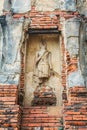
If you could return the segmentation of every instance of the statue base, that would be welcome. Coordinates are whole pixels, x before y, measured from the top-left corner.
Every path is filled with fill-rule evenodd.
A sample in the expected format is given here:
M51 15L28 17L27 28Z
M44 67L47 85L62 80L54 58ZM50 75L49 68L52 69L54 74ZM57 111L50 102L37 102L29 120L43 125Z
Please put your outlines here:
M34 99L32 101L31 105L34 106L51 106L49 105L53 106L56 105L56 97L52 89L53 88L51 88L48 86L40 86L42 87L37 87L34 93Z

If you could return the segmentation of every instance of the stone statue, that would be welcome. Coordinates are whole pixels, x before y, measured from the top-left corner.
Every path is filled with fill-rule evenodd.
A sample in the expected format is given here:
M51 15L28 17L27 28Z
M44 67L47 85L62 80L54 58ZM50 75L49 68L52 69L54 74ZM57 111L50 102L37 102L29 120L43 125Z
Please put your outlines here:
M53 89L55 85L57 89L58 85L58 81L57 83L58 79L56 78L55 80L55 77L58 77L59 79L59 74L53 70L52 63L52 54L49 50L48 52L47 45L47 44L45 40L43 38L40 44L40 48L39 51L36 52L35 63L34 72L33 79L35 87L34 96L34 97L31 103L32 106L43 105L56 105L56 104L59 100L57 102L56 94L54 92L56 91ZM51 82L52 81L54 82Z
M36 52L35 65L34 75L34 79L33 79L37 84L36 83L36 88L34 92L34 97L31 103L33 105L31 106L42 105L56 105L56 97L54 91L53 93L53 88L50 87L48 83L49 78L50 79L52 71L51 56L51 52L47 50L47 46L46 41L42 40L40 46L40 50Z
M40 82L38 83L42 83L44 79L45 80L48 79L50 76L50 71L52 70L51 57L51 51L50 53L47 49L47 46L46 41L42 40L41 44L40 45L40 50L36 53L35 64L35 69L34 74L37 78L38 76L38 78Z

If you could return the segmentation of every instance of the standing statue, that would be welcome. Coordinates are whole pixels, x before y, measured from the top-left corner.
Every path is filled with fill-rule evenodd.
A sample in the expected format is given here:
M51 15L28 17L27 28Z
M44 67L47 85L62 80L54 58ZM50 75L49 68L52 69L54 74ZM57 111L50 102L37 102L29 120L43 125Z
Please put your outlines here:
M35 62L35 66L34 70L35 68L34 72L34 76L38 77L39 81L39 83L43 83L43 81L44 81L50 77L50 71L52 70L51 57L51 51L50 53L47 49L47 46L46 41L42 40L41 44L40 45L40 49L36 54Z
M34 97L31 103L33 106L42 105L57 105L55 104L60 102L59 101L58 99L57 101L58 93L56 95L55 89L57 90L58 90L60 89L56 87L58 87L59 79L58 81L59 77L59 74L55 71L53 70L52 61L52 54L49 50L48 52L47 45L46 41L42 39L41 44L40 42L40 47L38 51L36 53L34 70L33 79L35 87L34 95L33 95ZM55 88L54 87L55 85Z
M51 52L47 50L47 45L45 40L42 40L40 44L40 48L38 52L37 50L35 61L34 74L34 76L33 81L36 82L36 88L34 92L34 97L31 104L34 106L37 105L56 105L56 97L53 91L53 88L50 87L48 83L49 80L51 76L53 70L52 68L51 59L52 61L51 56Z

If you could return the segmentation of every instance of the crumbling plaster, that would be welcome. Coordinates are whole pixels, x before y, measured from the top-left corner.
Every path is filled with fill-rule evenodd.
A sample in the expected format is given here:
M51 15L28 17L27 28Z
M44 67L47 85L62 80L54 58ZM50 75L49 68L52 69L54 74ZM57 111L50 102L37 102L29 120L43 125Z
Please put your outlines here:
M1 23L0 28L1 33L0 38L0 48L1 46L0 53L0 58L1 56L0 61L0 83L11 84L18 84L18 80L20 75L20 65L21 61L20 56L20 42L22 35L22 28L24 19L22 18L18 19L20 20L14 19L13 20L12 16L8 16L7 14L6 19L6 25L2 25Z
M22 17L19 19L15 19L11 17L8 17L8 14L6 17L6 22L7 22L5 26L0 25L0 68L0 82L3 83L18 84L20 73L20 41L22 37L23 34L24 36L23 29L23 24L24 20ZM80 16L79 18L78 18L74 16L73 18L65 19L64 19L62 15L63 21L62 27L63 25L63 27L61 31L64 36L64 40L65 48L69 53L71 58L75 56L78 60L78 71L71 74L67 76L67 82L69 87L77 86L78 85L84 85L84 82L82 74L80 69L79 56L79 31L81 20ZM32 5L34 2L35 8L38 11L53 11L58 9L59 10L69 12L75 12L76 10L76 1L74 0L59 0L61 1L53 0L49 1L51 2L44 0L34 0L33 2L32 0ZM0 7L0 14L2 14L3 4L3 2L1 2ZM76 77L77 82L74 82L74 81L73 74L74 76L76 75L77 79ZM74 83L72 84L73 81ZM81 11L80 9L79 11ZM84 14L86 14L85 12ZM4 56L4 60L3 58ZM81 84L80 82L81 80ZM84 4L85 6L85 3ZM66 61L66 58L65 59ZM78 83L79 81L79 84Z
M74 58L73 57L77 58L77 67L78 69L74 71L69 74L67 74L67 87L81 86L85 86L84 81L84 80L81 70L80 65L81 63L79 61L79 57L80 43L79 44L80 31L79 33L80 29L81 20L75 17L73 18L71 18L67 20L63 20L63 34L65 38L64 40L66 52L67 50L70 56L70 58ZM66 53L65 55L65 62L66 60ZM68 68L68 65L66 61L66 65Z
M52 10L58 9L68 11L76 11L75 0L65 0L67 1L63 0L50 0L50 2L46 0L36 0L36 10L41 11L54 11Z

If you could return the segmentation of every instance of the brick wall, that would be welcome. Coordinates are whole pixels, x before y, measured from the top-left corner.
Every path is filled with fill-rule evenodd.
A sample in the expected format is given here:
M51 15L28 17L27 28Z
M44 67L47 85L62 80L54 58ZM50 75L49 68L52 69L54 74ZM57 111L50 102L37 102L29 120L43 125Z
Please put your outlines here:
M78 60L76 56L74 56L71 58L69 53L70 52L66 51L66 58L67 70L67 75L68 75L73 72L77 70L78 70Z
M15 85L0 85L0 130L7 129L19 130L20 126L21 116L20 118L21 113L21 109L19 105L18 104L18 87Z
M58 28L60 30L62 29L62 25L60 23L60 19L61 17L67 19L75 17L79 17L79 13L77 11L75 12L69 12L58 10L50 11L46 11L42 12L44 11L39 11L35 10L35 6L32 6L31 11L29 13L25 14L15 14L14 13L13 18L17 19L21 17L30 18L31 22L29 28L33 28L38 29L40 28L43 29Z
M66 99L66 102L64 99L64 112L63 110L64 116L64 126L65 130L87 130L87 91L85 87L83 86L75 86L74 88L70 88L68 91L68 99Z
M66 88L66 82L67 70L66 61L65 57L66 51L65 49L64 38L62 38L62 42L61 46L62 52L62 77L61 75L62 79L62 84L64 88L65 90Z
M21 55L21 73L20 77L20 81L19 85L20 83L20 88L23 89L24 87L24 71L25 67L24 58L24 54L21 52L20 51Z

